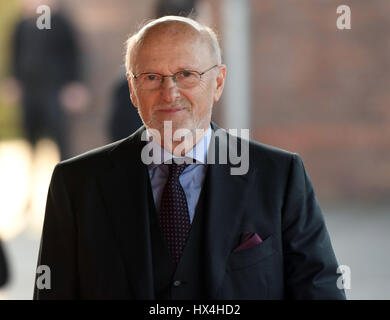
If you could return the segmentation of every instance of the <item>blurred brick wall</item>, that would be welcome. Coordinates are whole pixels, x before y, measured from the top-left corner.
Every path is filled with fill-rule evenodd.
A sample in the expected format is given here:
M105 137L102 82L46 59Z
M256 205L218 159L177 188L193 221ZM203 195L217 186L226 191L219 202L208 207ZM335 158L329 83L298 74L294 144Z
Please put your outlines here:
M318 198L329 201L351 200L366 201L390 200L390 36L390 2L381 0L319 1L252 0L251 22L253 44L251 61L253 65L252 81L253 85L252 128L256 140L300 153L314 184ZM352 30L338 30L336 26L336 8L343 3L349 5L352 12Z

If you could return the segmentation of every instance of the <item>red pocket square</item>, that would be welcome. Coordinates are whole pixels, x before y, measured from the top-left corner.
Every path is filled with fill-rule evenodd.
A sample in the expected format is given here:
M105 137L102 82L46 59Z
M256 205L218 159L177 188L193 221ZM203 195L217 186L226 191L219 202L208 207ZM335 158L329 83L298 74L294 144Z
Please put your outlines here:
M248 249L257 245L261 243L263 241L262 240L258 235L257 233L253 232L243 232L243 234L241 236L240 242L239 246L234 249L233 252L237 252L246 249Z

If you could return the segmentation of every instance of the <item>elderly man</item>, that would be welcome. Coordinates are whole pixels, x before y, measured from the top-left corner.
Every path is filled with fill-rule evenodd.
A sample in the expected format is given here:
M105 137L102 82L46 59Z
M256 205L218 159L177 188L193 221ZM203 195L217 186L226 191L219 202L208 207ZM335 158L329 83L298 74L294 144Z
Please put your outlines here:
M257 143L235 138L227 134L222 139L221 131L211 120L212 106L222 95L227 67L222 64L218 42L213 31L188 18L168 16L150 22L128 40L126 60L127 75L132 102L138 110L144 125L130 137L58 164L54 171L49 191L38 265L39 269L34 295L36 299L321 299L345 299L344 290L337 288L337 263L319 206L299 155ZM234 145L246 145L240 156L249 166L240 174L232 174L233 163L213 157L225 149L229 155Z

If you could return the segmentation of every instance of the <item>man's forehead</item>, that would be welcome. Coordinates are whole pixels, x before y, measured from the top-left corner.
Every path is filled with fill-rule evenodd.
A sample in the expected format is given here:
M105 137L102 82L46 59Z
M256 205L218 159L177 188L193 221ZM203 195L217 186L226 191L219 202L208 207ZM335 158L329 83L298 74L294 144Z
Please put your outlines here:
M156 59L156 53L161 60L164 57L180 58L176 55L179 51L181 58L187 58L183 60L189 59L195 55L197 57L196 61L202 56L202 60L209 56L210 50L208 43L199 33L171 32L161 32L157 32L152 34L148 34L139 45L136 51L136 58L145 58Z
M151 28L145 31L139 41L140 45L150 44L151 43L154 45L162 44L167 41L172 42L178 42L178 46L182 41L197 43L205 40L200 31L195 29L190 25L182 22L178 22L170 22L162 23Z

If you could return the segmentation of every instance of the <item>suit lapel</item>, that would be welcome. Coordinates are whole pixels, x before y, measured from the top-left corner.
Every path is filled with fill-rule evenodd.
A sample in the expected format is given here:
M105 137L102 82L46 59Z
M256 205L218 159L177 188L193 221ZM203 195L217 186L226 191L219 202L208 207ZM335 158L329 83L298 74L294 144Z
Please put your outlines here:
M206 280L208 295L208 299L217 299L218 289L222 282L225 272L227 261L232 249L238 240L237 237L245 210L247 210L248 199L256 173L257 172L249 170L246 175L231 175L231 164L219 164L218 153L219 148L227 148L226 140L212 139L208 153L216 150L216 164L209 164L206 180L208 190L207 195L205 242L206 276ZM220 129L213 124L213 129Z
M110 158L112 164L112 168L100 176L100 185L106 206L106 211L112 224L114 234L127 271L128 279L131 288L136 299L154 299L152 263L151 252L148 193L146 192L149 182L147 168L140 160L141 150L144 144L140 138L144 127L137 131L137 132L117 146L114 150L111 151Z

